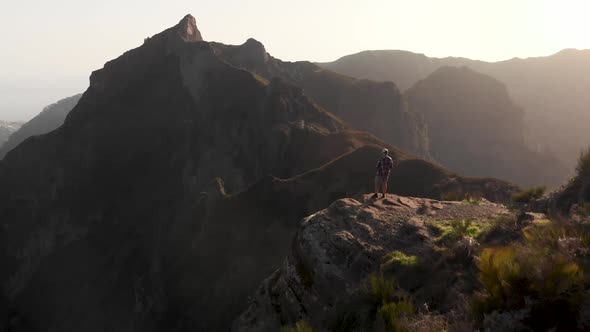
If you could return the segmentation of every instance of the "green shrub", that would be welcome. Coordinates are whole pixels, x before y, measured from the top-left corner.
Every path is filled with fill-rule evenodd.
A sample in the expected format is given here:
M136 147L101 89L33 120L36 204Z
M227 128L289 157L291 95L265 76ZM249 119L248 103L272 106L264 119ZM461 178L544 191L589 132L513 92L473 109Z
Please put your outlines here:
M441 194L441 200L446 201L461 201L465 203L477 205L481 204L482 199L484 195L480 192L469 193L469 192L465 193L460 191L449 191Z
M296 323L294 327L285 327L281 329L281 332L313 332L313 330L309 324L305 321L300 321Z
M396 282L391 278L387 278L382 273L370 275L368 279L368 294L371 302L376 305L381 305L390 302L394 300L395 293L397 286Z
M458 219L456 220L446 221L433 223L432 225L440 232L440 236L438 237L438 241L444 244L450 244L455 242L459 240L464 237L477 237L482 231L481 227L472 221L470 220L464 220Z
M412 318L415 312L414 305L408 296L404 295L393 278L388 277L382 273L377 273L369 276L365 282L365 287L359 295L362 295L355 301L344 306L348 307L338 314L339 318L330 327L329 331L372 331L376 330L385 331L407 331L408 329L404 327L407 321ZM395 256L403 257L400 254Z
M394 251L384 256L383 261L382 268L387 269L389 268L402 266L403 267L417 266L420 262L420 259L416 256L407 255L400 251Z
M376 316L377 322L383 326L386 331L396 332L399 331L406 331L405 325L402 319L412 316L415 311L414 305L412 303L407 297L402 297L396 302L385 303L378 308Z
M557 326L557 330L567 330L576 326L581 307L586 299L588 281L586 277L588 270L583 267L589 266L586 256L590 242L590 233L580 225L566 224L559 225L549 224L529 227L525 233L524 242L502 247L484 249L479 257L477 264L480 280L485 293L475 296L472 308L477 317L482 321L484 314L495 312L516 312L524 310L529 313L525 323L533 330L545 329Z
M527 203L532 201L533 200L541 198L545 192L546 188L545 186L537 186L524 190L523 190L519 192L512 195L512 199L514 202L521 203Z

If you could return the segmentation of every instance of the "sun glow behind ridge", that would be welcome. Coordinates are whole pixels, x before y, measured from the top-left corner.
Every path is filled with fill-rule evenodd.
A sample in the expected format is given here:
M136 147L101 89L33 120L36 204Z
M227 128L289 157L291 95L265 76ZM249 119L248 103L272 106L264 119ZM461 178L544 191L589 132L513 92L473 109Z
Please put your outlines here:
M586 49L590 48L590 39L589 35L590 29L590 1L586 0L571 0L559 1L553 0L551 1L547 0L542 2L544 17L544 37L548 39L548 42L553 42L559 45L563 48L569 48Z

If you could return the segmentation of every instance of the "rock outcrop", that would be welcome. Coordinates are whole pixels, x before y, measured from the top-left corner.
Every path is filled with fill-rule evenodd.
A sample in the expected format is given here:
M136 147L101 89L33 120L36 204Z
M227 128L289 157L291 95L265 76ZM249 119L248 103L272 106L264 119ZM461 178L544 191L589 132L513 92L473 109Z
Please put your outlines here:
M503 205L483 201L480 205L472 205L459 202L449 202L389 195L386 199L375 201L367 195L356 200L347 198L336 201L327 208L303 219L291 246L291 250L281 267L267 278L252 298L250 306L234 323L233 331L274 331L302 320L322 329L330 330L339 318L344 308L362 310L354 305L354 301L363 290L367 278L380 270L388 254L399 251L408 256L414 256L421 260L438 256L433 252L434 236L431 225L447 220L459 219L487 221L510 213ZM459 272L448 271L459 267L444 267L439 264L438 271L414 283L413 293L433 309L448 313L460 306L460 300L470 287L458 273L455 278L441 279L440 274ZM469 253L469 246L477 245L472 241L459 241L453 251L462 258ZM439 299L421 297L420 292L427 289L431 292L438 289Z
M81 93L58 101L55 103L45 107L42 112L21 126L16 127L17 130L8 138L3 146L0 139L0 161L7 153L29 137L45 134L54 130L62 125L68 113L74 108L81 96Z
M178 33L183 40L187 42L191 42L204 41L199 30L197 27L196 20L192 15L188 14L181 20L177 26Z

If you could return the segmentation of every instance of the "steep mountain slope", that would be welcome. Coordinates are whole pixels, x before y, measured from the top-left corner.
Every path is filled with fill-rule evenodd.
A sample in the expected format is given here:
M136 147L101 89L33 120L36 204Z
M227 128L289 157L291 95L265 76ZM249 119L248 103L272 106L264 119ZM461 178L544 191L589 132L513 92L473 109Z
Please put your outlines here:
M0 147L8 140L11 135L15 132L22 126L22 122L12 122L0 121Z
M503 84L486 75L478 73L466 67L442 67L425 79L420 81L406 92L407 98L417 111L423 114L428 124L433 157L449 168L467 175L478 176L484 175L508 179L522 185L546 184L556 186L564 180L565 168L554 158L532 151L524 144L524 135L523 110L512 102Z
M230 63L238 67L246 69L267 79L277 77L301 87L306 95L317 101L320 105L360 130L367 131L389 143L422 157L429 158L429 146L427 129L423 120L406 102L396 85L390 82L377 82L366 80L360 80L334 73L309 62L284 62L269 55L261 43L253 39L250 39L240 46L230 46L216 43L212 44L217 53Z
M252 293L261 279L280 264L299 218L337 198L370 189L376 159L385 143L373 136L350 129L344 122L321 108L299 88L279 78L268 80L225 62L210 43L202 41L194 18L189 15L176 26L146 40L143 46L127 52L91 75L90 85L61 127L47 134L29 138L0 160L0 280L0 328L11 330L126 331L169 331L224 330L246 305L247 296ZM392 176L394 192L436 197L448 192L480 192L492 199L506 199L516 187L495 179L467 179L390 146L398 166Z
M32 136L41 135L49 132L57 128L62 125L67 115L77 103L81 96L81 93L61 100L44 108L42 112L26 123L21 126L6 142L4 145L0 144L0 160L11 150L26 139Z
M526 139L529 145L538 151L548 151L557 156L564 163L571 168L578 153L590 139L590 133L585 125L590 121L590 98L586 92L590 87L590 50L581 50L567 49L550 56L522 59L516 58L504 61L492 63L461 58L433 58L410 52L389 50L379 51L367 51L343 57L335 62L322 64L325 68L354 77L394 81L404 91L439 68L445 66L467 66L482 73L487 74L503 82L516 103L524 107L527 127Z

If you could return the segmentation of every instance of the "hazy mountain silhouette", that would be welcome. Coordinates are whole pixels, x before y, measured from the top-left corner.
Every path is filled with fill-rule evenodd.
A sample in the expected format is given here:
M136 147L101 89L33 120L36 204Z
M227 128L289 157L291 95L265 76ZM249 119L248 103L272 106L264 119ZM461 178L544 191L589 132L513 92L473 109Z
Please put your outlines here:
M0 121L0 148L1 148L3 144L7 141L10 136L21 127L23 123L21 122L14 122Z
M466 67L441 67L425 79L418 82L406 92L407 98L416 110L424 115L429 127L432 155L445 166L467 175L478 176L486 175L508 179L523 185L531 185L542 183L556 186L562 183L566 170L557 159L533 151L525 145L523 133L524 129L523 110L513 103L502 83L486 75L474 71Z
M423 157L429 157L429 146L427 130L423 119L409 107L396 85L390 82L378 82L367 80L360 80L338 74L324 69L312 63L306 61L294 62L284 62L271 56L260 42L250 39L241 45L233 46L216 43L212 44L217 53L227 61L236 66L252 72L266 79L277 77L301 87L306 95L314 99L323 107L347 122L354 125L355 129L367 131L389 143Z
M367 51L343 57L335 62L320 64L324 67L354 77L393 81L403 89L407 89L442 66L466 66L495 78L506 84L509 92L517 104L523 106L525 111L526 135L527 144L539 151L547 151L555 155L565 164L572 168L579 152L590 139L590 133L586 125L590 120L590 97L587 93L590 87L590 50L567 49L550 56L521 59L517 58L493 63L460 58L433 58L411 52L390 50L376 51Z
M9 138L4 145L0 144L0 160L11 150L26 139L30 137L47 133L57 128L62 125L67 115L73 108L81 97L81 93L61 100L44 108L42 112L24 124L16 131Z
M263 277L280 265L300 217L327 205L331 200L371 190L375 163L383 146L389 146L397 166L392 176L393 192L438 198L448 192L480 192L493 201L505 199L517 188L500 180L462 177L386 144L370 134L354 130L307 96L302 89L280 78L268 80L228 63L218 52L220 45L204 42L192 16L188 15L177 25L146 40L142 46L129 51L92 74L89 87L61 126L50 133L25 140L0 162L0 281L3 286L0 301L0 328L12 330L135 331L183 331L227 329Z

